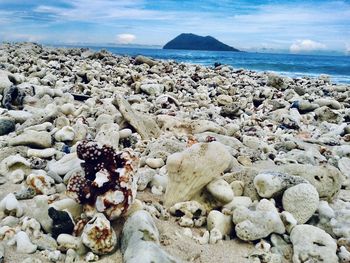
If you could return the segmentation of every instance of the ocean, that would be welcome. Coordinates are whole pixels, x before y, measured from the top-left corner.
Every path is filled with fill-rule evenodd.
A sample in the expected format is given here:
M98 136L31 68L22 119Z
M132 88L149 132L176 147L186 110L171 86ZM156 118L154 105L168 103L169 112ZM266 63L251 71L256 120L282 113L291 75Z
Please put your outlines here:
M239 52L207 51L177 50L170 50L143 48L105 47L89 47L94 50L105 49L115 54L132 56L143 55L162 60L174 60L178 62L184 62L209 66L213 66L215 62L231 66L235 68L241 68L259 71L271 71L282 75L286 75L292 77L300 77L304 76L315 77L325 73L331 77L332 82L339 83L345 83L350 84L350 56L301 55L291 54L275 54L261 53Z

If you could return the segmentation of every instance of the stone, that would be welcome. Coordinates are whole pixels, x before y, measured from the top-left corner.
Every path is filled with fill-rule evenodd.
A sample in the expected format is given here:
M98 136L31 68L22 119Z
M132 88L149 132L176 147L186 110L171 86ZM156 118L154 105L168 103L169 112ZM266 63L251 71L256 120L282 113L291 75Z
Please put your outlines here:
M139 65L140 64L146 64L151 67L152 67L158 64L158 62L152 59L145 56L139 55L135 58L135 64Z
M5 90L9 88L14 84L10 81L9 76L10 73L6 71L2 70L0 70L0 95L2 95L4 91Z
M117 241L117 237L115 232L111 226L109 220L105 216L105 215L101 213L97 213L85 226L81 237L84 244L86 246L94 253L98 255L103 255L108 254L114 251L116 247Z
M210 211L207 217L207 227L210 232L213 228L219 230L221 234L225 236L225 235L229 236L231 233L233 229L233 224L231 216L227 215L215 210L211 210L213 211Z
M216 179L218 180L214 180L207 185L206 188L211 195L218 201L224 204L231 202L234 196L233 190L232 189L228 183L225 180L221 179Z
M69 215L73 217L73 219L75 219L80 218L83 211L82 207L83 206L70 198L63 198L63 199L56 201L50 204L50 207L52 207L56 209L56 210L65 211L69 213Z
M323 230L318 228L311 225L298 225L293 228L290 237L290 239L293 245L293 263L310 262L319 262L336 263L338 262L338 258L336 253L337 249L337 245L330 235Z
M316 211L318 207L319 203L319 196L317 191L314 186L308 183L302 183L291 187L286 190L283 195L282 199L283 209L291 213L296 220L297 220L298 224L303 224L307 222Z
M315 110L316 116L315 115L316 120L321 122L324 121L328 121L326 122L337 124L341 122L342 120L342 115L332 110L328 107L326 105Z
M345 179L342 184L344 186L349 187L350 185L350 158L344 157L338 161L338 167L341 172L345 177Z
M180 218L179 224L182 226L191 226L189 227L197 226L201 226L203 221L204 218L205 220L206 211L205 207L196 201L188 201L184 202L181 202L177 203L171 207L170 207L169 211L171 214Z
M132 214L127 220L124 225L122 235L121 246L121 250L123 254L123 258L124 262L128 263L147 262L159 262L170 263L181 262L171 256L163 250L159 244L159 233L157 228L150 214L143 210L139 210Z
M48 202L48 196L43 195L39 195L39 196L34 197L35 207L29 210L28 212L28 216L29 216L36 219L40 224L46 233L51 233L52 223L52 219L49 217L48 212L48 207L49 209Z
M234 196L242 196L244 191L244 183L243 181L235 180L236 181L232 181L230 184L231 189L233 190Z
M224 205L223 208L224 209L229 211L232 213L233 210L240 206L243 206L249 208L252 204L253 203L251 198L246 196L234 196L231 202Z
M137 183L138 187L138 190L142 191L146 189L147 186L151 181L157 172L152 169L147 167L141 167L143 168L139 168L136 175L137 175L138 179Z
M113 101L112 103L114 104L121 113L127 122L129 122L141 136L144 139L158 138L160 134L160 130L158 126L155 121L151 117L144 114L138 113L137 113L132 109L130 104L121 96L117 95Z
M159 232L154 222L154 221L149 213L143 210L139 210L132 214L127 220L124 225L123 230L121 244L121 249L122 253L125 253L129 246L139 242L141 240L147 241L151 241L159 244Z
M28 175L26 181L27 185L34 189L37 195L38 194L51 195L55 193L56 193L56 191L54 187L55 183L54 179L53 179L45 174L45 172L42 174L32 174Z
M162 158L147 158L146 160L146 164L151 168L155 169L160 168L165 165L165 164Z
M7 118L0 118L0 136L7 135L9 133L14 131L15 129L15 121L13 119Z
M337 254L339 259L341 263L345 263L350 262L350 252L343 246L342 245L339 249L339 252Z
M55 207L50 207L48 210L48 214L49 216L52 220L52 228L51 233L53 238L56 239L59 235L63 233L68 234L72 234L72 233L74 229L74 223L68 213L64 211L59 211L54 208Z
M33 244L27 234L23 231L19 231L15 236L13 241L10 242L10 244L16 244L17 248L18 249L16 249L18 253L32 254L33 253L37 250L37 246Z
M77 157L77 153L73 153L67 154L62 157L58 162L54 160L48 163L48 170L62 176L66 175L69 171L71 171L82 168L81 167L81 163L84 162Z
M0 202L0 218L4 217L6 215L12 215L17 217L21 217L24 213L24 210L22 206L17 200L14 194L12 193L10 193L4 197Z
M235 225L235 229L237 236L241 239L245 241L251 241L260 239L266 237L272 233L282 234L286 231L283 223L276 208L272 202L262 198L255 208L240 206L233 210L232 220Z
M63 142L70 142L74 140L75 136L75 132L73 128L69 126L64 126L54 134L54 137L56 141Z
M37 249L40 250L51 250L49 251L57 250L58 246L58 245L55 239L48 234L42 234L42 232L39 236L32 240L33 244L37 245Z
M95 140L99 143L103 145L109 145L113 147L114 149L118 149L119 147L119 125L114 123L109 123L111 124L103 124L96 135Z
M162 84L154 83L144 83L146 84L141 84L140 89L143 91L147 94L151 96L157 96L161 95L164 91L164 86Z
M287 84L285 82L284 78L278 75L271 73L268 74L267 85L275 88L281 90L283 90L287 88Z
M50 133L43 131L40 132L32 130L28 130L13 138L9 139L9 145L13 146L22 145L31 147L36 148L50 148L52 145L52 141Z
M218 104L222 106L228 105L232 104L233 100L232 97L227 95L222 94L218 96L217 99Z
M87 251L87 249L84 245L82 241L81 237L77 237L67 234L61 234L57 237L57 241L59 249L65 251L69 251L67 250L72 249L79 255L85 255Z
M4 176L9 180L10 180L14 183L18 183L24 180L25 176L30 174L32 170L31 167L31 163L26 159L17 153L16 155L11 155L3 159L0 164L0 175Z
M342 182L342 175L338 169L330 165L315 166L311 165L303 164L290 164L278 166L277 170L280 172L295 176L299 176L307 180L311 184L315 187L318 192L321 199L331 200L335 198L339 192Z
M56 153L57 150L53 148L48 148L46 149L42 149L44 150L38 149L28 149L27 153L28 157L48 158L53 157Z
M280 194L289 187L302 183L306 183L307 181L301 177L295 176L291 176L287 174L276 173L272 172L263 172L265 173L260 173L255 177L253 182L256 189L259 195L264 198L270 198Z
M182 152L174 154L168 157L166 166L167 168L169 180L165 195L165 206L169 207L175 203L189 200L202 190L205 186L215 178L218 178L225 170L229 168L233 158L232 157L227 150L225 146L217 142L212 142L210 143L199 143L194 145ZM194 163L199 165L193 166Z

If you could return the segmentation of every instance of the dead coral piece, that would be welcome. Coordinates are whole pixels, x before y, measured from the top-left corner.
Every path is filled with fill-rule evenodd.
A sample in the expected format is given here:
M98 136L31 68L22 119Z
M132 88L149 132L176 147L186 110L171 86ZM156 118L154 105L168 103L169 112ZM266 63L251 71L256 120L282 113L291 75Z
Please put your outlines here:
M107 145L99 146L96 142L90 141L84 141L78 145L77 150L78 157L86 162L81 164L84 170L84 174L78 173L72 175L67 186L67 195L83 205L85 213L91 218L97 212L104 213L109 220L114 219L126 212L128 208L133 202L136 195L137 186L134 174L137 159L133 153L129 150L117 153L112 147Z

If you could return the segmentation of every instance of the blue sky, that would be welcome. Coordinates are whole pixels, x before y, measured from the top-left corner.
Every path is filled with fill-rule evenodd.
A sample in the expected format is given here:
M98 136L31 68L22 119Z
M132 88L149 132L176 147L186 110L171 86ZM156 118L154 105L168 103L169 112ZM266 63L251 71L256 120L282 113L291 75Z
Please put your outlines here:
M335 50L339 52L350 53L350 0L328 1L309 1L297 0L291 1L221 0L162 0L156 1L142 0L0 0L0 40L11 41L34 41L44 43L117 43L124 44L133 43L149 45L164 45L167 41L184 32L190 32L202 35L211 35L228 44L244 50L282 50L294 53Z

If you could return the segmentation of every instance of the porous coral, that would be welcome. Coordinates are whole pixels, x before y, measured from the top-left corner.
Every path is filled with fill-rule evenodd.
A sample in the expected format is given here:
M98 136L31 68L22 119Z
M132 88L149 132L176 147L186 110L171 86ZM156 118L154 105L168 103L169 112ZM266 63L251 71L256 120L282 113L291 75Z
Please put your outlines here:
M81 165L85 173L79 172L72 175L67 186L67 195L83 205L85 213L91 218L97 212L104 213L109 220L114 219L126 212L128 208L133 202L136 195L137 187L134 172L137 162L137 157L129 148L121 152L116 152L113 147L106 145L101 146L97 143L92 141L83 141L77 147L77 157L85 161Z

